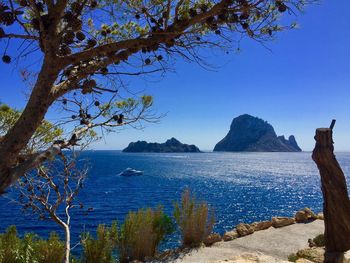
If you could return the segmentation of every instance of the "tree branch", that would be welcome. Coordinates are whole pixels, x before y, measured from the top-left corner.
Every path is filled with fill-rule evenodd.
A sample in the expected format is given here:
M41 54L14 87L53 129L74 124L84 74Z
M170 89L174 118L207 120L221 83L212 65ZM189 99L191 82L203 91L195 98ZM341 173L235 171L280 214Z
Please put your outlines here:
M29 35L11 34L13 33L9 34L5 34L1 36L0 37L1 38L13 38L24 39L39 40L40 38L36 36L30 35Z
M66 66L73 64L79 63L81 61L88 60L94 57L103 57L117 52L121 50L128 50L132 53L136 53L143 48L151 45L164 42L167 40L171 39L184 31L191 26L205 19L218 13L225 8L228 4L230 0L223 0L215 5L208 11L197 15L191 19L182 21L175 21L172 26L170 31L169 29L158 33L154 33L147 38L140 38L130 39L108 44L103 45L73 54L64 58L64 62ZM132 49L132 52L129 50Z

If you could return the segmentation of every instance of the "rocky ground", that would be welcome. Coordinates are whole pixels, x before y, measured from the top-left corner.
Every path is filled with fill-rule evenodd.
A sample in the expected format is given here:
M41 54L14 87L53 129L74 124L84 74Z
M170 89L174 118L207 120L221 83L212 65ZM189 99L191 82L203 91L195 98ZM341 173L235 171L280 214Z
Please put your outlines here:
M293 255L294 261L299 258L296 262L301 263L306 263L310 262L302 258L312 259L312 262L323 263L323 251L324 241L323 237L324 229L323 213L315 214L308 208L303 208L297 212L293 217L272 217L270 221L255 222L250 224L241 223L231 230L227 232L222 236L217 233L213 233L207 237L202 247L194 249L180 249L166 251L158 256L158 259L153 259L147 262L158 263L251 263L255 262L266 263L288 262L288 257Z
M289 255L301 249L308 247L308 239L316 236L324 232L324 222L321 220L316 220L309 223L298 223L279 228L270 227L270 228L256 232L252 234L235 239L226 242L222 241L214 244L210 247L204 247L193 250L187 253L180 253L161 262L188 263L233 263L254 262L269 263L286 262Z

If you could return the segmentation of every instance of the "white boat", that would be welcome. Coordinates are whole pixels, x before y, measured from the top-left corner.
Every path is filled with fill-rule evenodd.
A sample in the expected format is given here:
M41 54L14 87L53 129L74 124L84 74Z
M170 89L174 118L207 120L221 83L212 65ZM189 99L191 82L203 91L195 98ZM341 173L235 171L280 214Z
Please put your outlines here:
M142 175L143 173L143 171L139 171L131 168L126 168L126 169L117 175L122 176L129 176Z

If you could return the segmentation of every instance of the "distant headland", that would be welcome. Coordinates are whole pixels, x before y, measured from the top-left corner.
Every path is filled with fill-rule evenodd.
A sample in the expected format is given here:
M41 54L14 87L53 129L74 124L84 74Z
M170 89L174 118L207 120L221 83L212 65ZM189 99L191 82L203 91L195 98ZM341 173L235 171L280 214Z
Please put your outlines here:
M172 138L163 143L147 143L146 141L142 141L132 142L124 149L123 148L123 152L156 152L160 153L181 152L200 152L199 148L197 146L193 145L184 144L174 138Z
M302 151L298 145L294 136L292 135L287 139L283 136L277 136L273 127L268 122L256 117L246 114L233 118L228 134L219 142L214 146L214 151L225 151L238 152L242 151L259 152L298 152Z

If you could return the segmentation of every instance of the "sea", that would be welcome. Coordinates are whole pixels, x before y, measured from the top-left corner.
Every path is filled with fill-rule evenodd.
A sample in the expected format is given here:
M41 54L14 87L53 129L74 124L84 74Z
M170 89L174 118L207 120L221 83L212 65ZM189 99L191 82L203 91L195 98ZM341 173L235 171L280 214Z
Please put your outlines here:
M232 229L240 222L250 223L255 221L268 220L273 216L293 216L296 211L305 207L309 207L316 212L322 211L322 194L320 188L320 177L316 166L311 157L311 152L285 153L234 153L218 152L196 153L123 153L119 151L85 151L80 156L87 162L89 169L85 185L79 195L79 202L94 209L87 213L79 209L72 210L71 217L72 246L76 245L73 251L79 251L80 232L88 232L94 233L98 224L110 224L116 220L122 223L127 213L141 208L163 206L164 210L171 217L173 212L174 202L180 200L183 189L190 189L197 199L206 201L214 212L216 220L215 231L222 234L226 231ZM4 232L9 225L16 225L20 235L29 232L34 232L43 237L47 237L51 230L63 235L62 230L53 222L49 220L38 220L38 217L22 212L19 205L2 196L0 200L0 232ZM336 153L337 158L349 181L350 169L350 153ZM180 239L178 231L162 244L161 249L173 248L179 245ZM117 174L129 167L143 171L143 176L124 177Z

